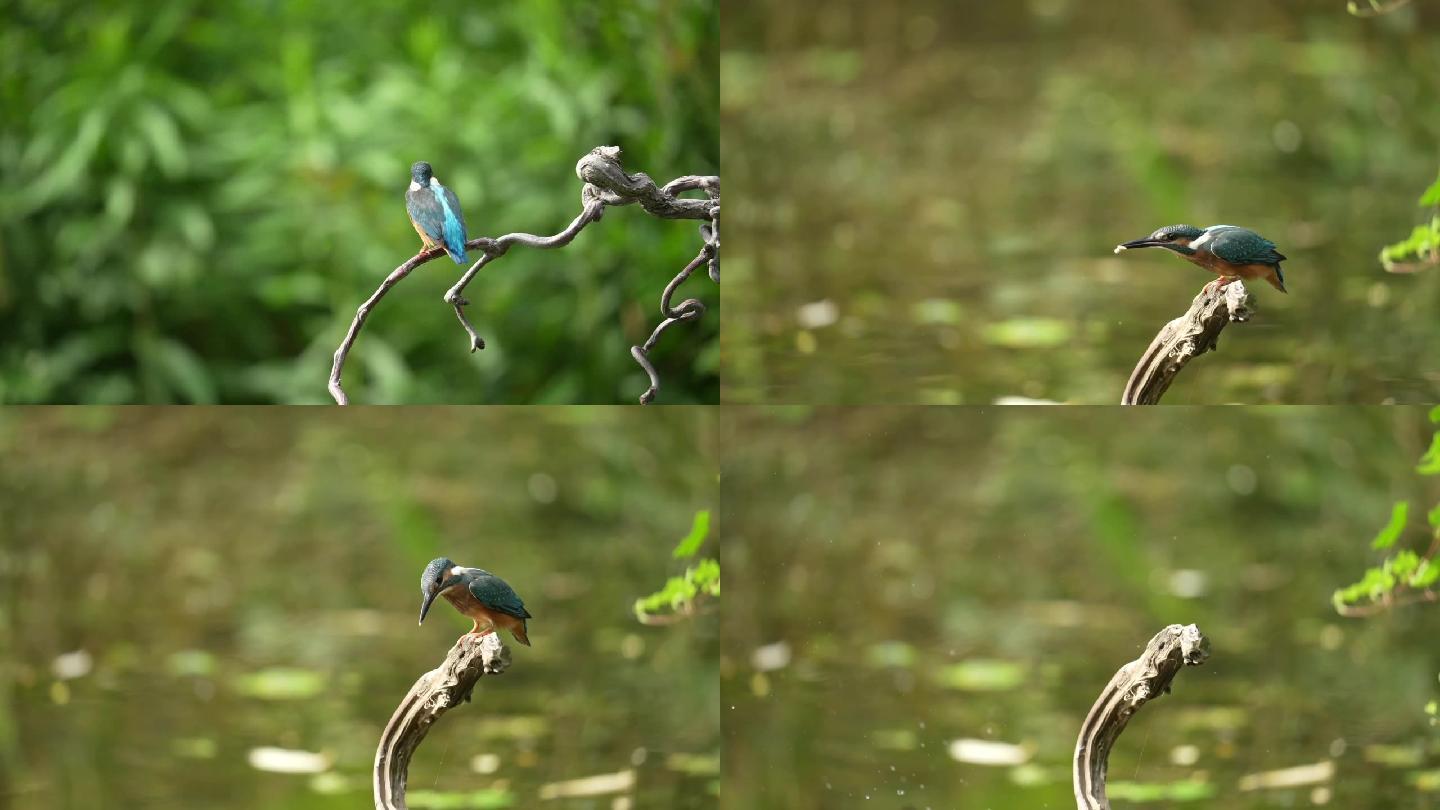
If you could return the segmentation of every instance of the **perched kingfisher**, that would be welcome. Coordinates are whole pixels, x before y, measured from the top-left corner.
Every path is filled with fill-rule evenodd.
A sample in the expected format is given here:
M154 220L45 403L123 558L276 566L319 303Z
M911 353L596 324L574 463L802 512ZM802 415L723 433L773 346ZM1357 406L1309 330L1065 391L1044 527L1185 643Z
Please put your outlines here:
M468 262L465 246L467 240L465 223L457 197L434 177L430 163L422 161L412 165L412 180L405 195L407 211L413 226L422 239L422 249L443 248L456 263L462 265Z
M432 560L427 566L421 578L422 602L419 619L422 623L436 597L441 594L463 615L474 620L474 628L468 632L481 636L494 632L497 628L508 629L520 643L530 647L525 620L532 617L515 591L504 580L482 569L461 567L444 557Z
M1114 249L1115 253L1134 248L1159 247L1173 251L1189 261L1220 276L1217 282L1221 288L1236 280L1261 278L1283 293L1287 292L1279 263L1287 258L1277 250L1275 244L1249 229L1230 225L1214 225L1203 229L1188 225L1173 225L1160 228L1144 238L1120 244Z

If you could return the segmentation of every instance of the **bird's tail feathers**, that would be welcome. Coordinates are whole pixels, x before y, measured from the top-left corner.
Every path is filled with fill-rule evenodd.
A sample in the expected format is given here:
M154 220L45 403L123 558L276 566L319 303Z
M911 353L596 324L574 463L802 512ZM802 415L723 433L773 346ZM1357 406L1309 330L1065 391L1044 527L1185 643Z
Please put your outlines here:
M1274 277L1267 279L1272 285L1282 293L1288 293L1284 283L1283 275L1278 264L1274 269Z
M517 625L511 626L511 631L517 641L526 646L531 646L528 636L526 624L525 620L520 620Z

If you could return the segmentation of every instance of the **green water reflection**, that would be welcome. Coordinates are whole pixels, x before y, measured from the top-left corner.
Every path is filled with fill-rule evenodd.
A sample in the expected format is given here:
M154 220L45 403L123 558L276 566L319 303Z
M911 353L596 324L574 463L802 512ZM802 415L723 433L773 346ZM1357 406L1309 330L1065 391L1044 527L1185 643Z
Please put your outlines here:
M1196 622L1214 642L1210 662L1179 674L1173 694L1145 707L1131 723L1109 761L1116 807L1261 807L1428 808L1440 803L1440 734L1423 709L1440 695L1440 608L1426 604L1363 620L1342 619L1331 609L1330 596L1374 559L1366 544L1389 515L1392 498L1434 503L1440 483L1411 472L1430 435L1421 409L1176 409L1139 423L1122 410L870 408L863 411L774 409L724 425L721 441L747 443L724 459L727 593L721 667L726 741L725 804L738 808L1072 808L1069 766L1081 720L1110 677L1165 624ZM1402 541L1415 546L1426 534L1414 528Z
M1275 240L1287 254L1288 297L1259 284L1255 321L1227 333L1219 354L1196 363L1166 397L1170 403L1433 402L1440 398L1440 272L1393 276L1380 269L1377 252L1429 217L1414 203L1436 174L1440 121L1440 6L1418 3L1379 19L1346 15L1343 1L1100 3L1060 0L981 4L922 0L888 3L841 0L817 15L807 4L728 3L722 24L722 114L727 182L744 190L727 212L731 300L722 337L725 402L989 403L1013 396L1081 403L1117 402L1130 370L1160 326L1181 313L1211 276L1173 257L1144 252L1113 256L1112 246L1173 222L1245 224Z
M570 780L613 775L588 785L596 794L546 801L556 808L715 807L719 779L718 618L713 612L667 627L642 627L630 607L680 568L668 556L698 509L715 508L717 493L712 417L696 409L397 409L326 412L296 409L11 410L0 416L0 789L2 808L351 808L369 805L369 773L380 729L416 676L436 665L468 624L444 603L418 628L419 571L439 553L500 573L521 593L533 614L530 649L513 643L511 670L481 683L474 704L451 712L432 730L411 768L412 807L533 807L541 796L578 789Z

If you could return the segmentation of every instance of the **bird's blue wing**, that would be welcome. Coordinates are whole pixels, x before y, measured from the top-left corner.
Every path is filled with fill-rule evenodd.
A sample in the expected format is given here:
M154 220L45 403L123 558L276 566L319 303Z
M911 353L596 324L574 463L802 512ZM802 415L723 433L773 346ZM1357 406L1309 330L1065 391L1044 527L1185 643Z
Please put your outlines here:
M466 229L462 213L458 199L448 187L441 186L437 191L437 199L441 201L445 213L444 234L444 243L457 260L465 258L465 244L467 240Z
M407 211L411 219L420 226L431 240L438 244L444 244L445 217L443 208L439 201L429 189L423 188L406 192L406 203Z
M517 593L503 580L485 571L477 569L478 573L469 585L470 592L486 607L524 619L531 617Z
M1274 243L1247 229L1230 226L1218 230L1210 240L1209 249L1219 257L1234 264L1265 264L1276 265L1287 258L1278 252Z

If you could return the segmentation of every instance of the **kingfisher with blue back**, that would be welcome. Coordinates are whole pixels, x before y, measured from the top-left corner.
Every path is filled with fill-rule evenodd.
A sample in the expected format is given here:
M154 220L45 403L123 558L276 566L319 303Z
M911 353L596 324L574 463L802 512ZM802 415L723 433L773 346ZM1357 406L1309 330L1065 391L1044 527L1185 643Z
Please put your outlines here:
M1203 229L1184 224L1163 227L1144 238L1120 244L1113 250L1117 254L1127 249L1157 247L1172 251L1191 262L1220 276L1215 283L1223 287L1239 279L1263 279L1282 293L1287 293L1280 264L1286 257L1278 251L1275 244L1249 229L1230 225L1214 225Z
M466 252L466 228L458 200L454 193L435 178L430 164L421 160L412 165L412 180L405 195L407 211L413 226L422 239L422 251L441 247L457 264L464 265L469 261Z
M437 596L443 595L460 613L474 622L474 628L466 634L483 636L501 629L509 630L517 641L529 647L526 620L532 617L513 588L502 579L483 569L458 566L449 559L443 557L432 560L423 572L421 581L422 599L419 622L423 624L424 619Z

